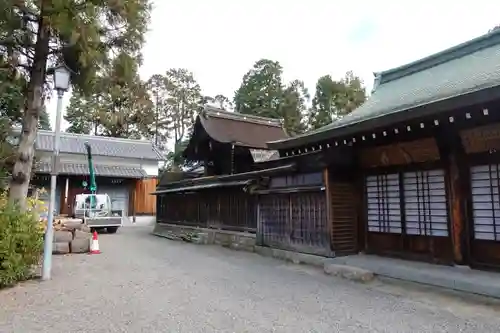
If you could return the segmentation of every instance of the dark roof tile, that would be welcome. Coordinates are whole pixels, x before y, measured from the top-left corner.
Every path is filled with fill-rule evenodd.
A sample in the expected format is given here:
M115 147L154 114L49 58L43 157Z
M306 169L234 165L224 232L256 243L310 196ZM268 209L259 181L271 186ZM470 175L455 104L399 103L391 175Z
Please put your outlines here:
M400 67L376 74L374 91L365 103L348 115L328 125L321 128L290 139L276 140L268 143L272 149L281 149L311 143L335 136L337 130L349 127L352 133L356 133L356 126L361 123L372 121L404 111L411 111L418 107L457 97L500 85L500 31L496 31L409 64Z
M252 148L256 148L267 149L266 142L288 138L280 120L229 112L211 107L207 107L197 118L196 122L200 122L207 133L213 140L223 143L234 143L237 145Z
M113 166L97 164L94 167L97 176L119 177L124 178L140 178L147 177L145 171L140 168L136 167L118 166ZM85 175L89 174L88 164L73 163L67 162L62 162L59 166L59 174L64 175ZM37 165L36 169L37 173L46 174L50 173L52 168L52 163L42 162Z
M87 140L92 148L92 154L98 156L133 158L156 160L162 160L161 155L151 142L147 141L127 139L85 135L68 133L61 133L60 142L60 152L67 153L86 154L84 144ZM35 144L37 150L44 151L53 151L53 144L54 132L39 130Z

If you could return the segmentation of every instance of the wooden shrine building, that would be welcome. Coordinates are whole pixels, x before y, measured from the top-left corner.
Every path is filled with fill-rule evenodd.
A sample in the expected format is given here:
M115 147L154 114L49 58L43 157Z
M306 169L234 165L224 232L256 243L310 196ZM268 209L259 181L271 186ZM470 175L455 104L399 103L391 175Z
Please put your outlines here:
M160 184L157 190L158 223L172 223L255 231L260 245L330 256L335 256L363 252L447 264L459 264L500 269L500 29L407 65L376 73L373 93L365 103L350 114L320 129L294 137L288 137L277 121L208 109L198 116L190 143L185 152L186 159L202 161L205 166L205 177Z
M475 39L406 65L376 74L374 90L367 102L347 116L325 127L302 136L271 142L269 148L279 150L282 156L296 157L313 153L330 155L332 151L349 148L354 156L347 171L334 171L336 160L329 167L332 245L343 227L348 205L352 214L359 212L357 219L356 250L365 252L452 264L463 264L486 267L500 267L500 47L500 31L495 31ZM339 186L353 198L347 205L345 197L334 194Z
M255 215L257 210L255 197L249 194L247 189L250 184L252 172L256 170L256 164L263 161L270 161L279 157L278 151L269 151L266 141L283 139L288 137L279 120L229 112L211 107L206 107L197 117L189 143L183 154L187 161L203 163L204 169L203 177L171 181L160 181L156 191L157 199L157 222L162 223L179 224L195 226L255 232L257 220Z

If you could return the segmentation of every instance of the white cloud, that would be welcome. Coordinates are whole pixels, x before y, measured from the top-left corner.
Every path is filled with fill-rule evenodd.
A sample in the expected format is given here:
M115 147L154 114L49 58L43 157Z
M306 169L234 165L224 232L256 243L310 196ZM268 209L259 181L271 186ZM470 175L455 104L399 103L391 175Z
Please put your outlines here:
M285 80L302 79L313 92L316 79L322 75L329 74L338 77L348 70L352 70L363 78L366 84L371 88L374 72L389 69L420 58L480 35L500 22L498 15L500 4L489 0L454 2L450 0L419 1L411 0L400 2L391 0L343 2L324 0L242 0L238 1L218 0L205 1L199 0L157 0L144 52L144 65L141 69L141 75L146 78L155 73L162 73L173 67L184 67L193 71L205 94L212 95L221 93L231 98L238 87L242 77L255 61L265 57L280 61L283 67ZM55 99L49 105L52 123L55 122Z

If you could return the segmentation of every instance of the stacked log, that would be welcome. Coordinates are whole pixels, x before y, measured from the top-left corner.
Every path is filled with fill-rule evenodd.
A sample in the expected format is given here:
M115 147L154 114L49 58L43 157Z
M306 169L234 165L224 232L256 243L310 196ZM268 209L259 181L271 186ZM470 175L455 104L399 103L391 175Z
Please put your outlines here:
M54 229L53 244L53 254L85 253L88 253L90 249L90 241L92 237L91 231L89 227L85 225L81 219L55 218L53 225Z

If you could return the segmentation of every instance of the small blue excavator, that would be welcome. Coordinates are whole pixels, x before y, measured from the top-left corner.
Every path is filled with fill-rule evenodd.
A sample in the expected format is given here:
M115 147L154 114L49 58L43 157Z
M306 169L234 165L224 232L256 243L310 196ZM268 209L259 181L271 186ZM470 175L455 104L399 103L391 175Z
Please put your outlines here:
M89 186L90 194L78 194L75 199L74 210L74 216L77 218L83 218L85 223L92 229L97 230L107 229L107 233L115 233L122 224L122 217L117 214L113 214L111 203L111 200L108 194L97 194L97 188L95 171L93 163L91 145L87 142L84 143L87 153L89 171Z

